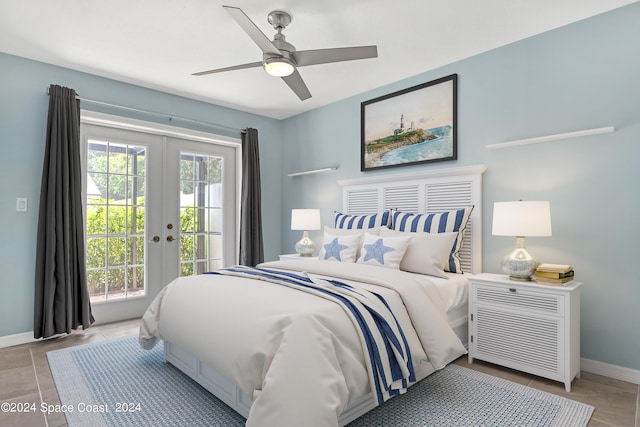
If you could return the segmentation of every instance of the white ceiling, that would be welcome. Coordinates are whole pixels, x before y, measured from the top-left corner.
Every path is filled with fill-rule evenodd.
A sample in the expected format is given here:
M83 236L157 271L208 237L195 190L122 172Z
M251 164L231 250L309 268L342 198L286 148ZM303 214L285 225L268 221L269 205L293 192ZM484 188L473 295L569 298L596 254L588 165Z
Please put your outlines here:
M105 77L269 117L283 119L515 41L635 2L627 0L275 0L271 2L254 0L25 0L0 0L0 51ZM367 45L378 45L378 58L357 61L302 67L298 69L312 94L311 99L301 102L280 78L269 76L259 67L199 77L190 76L193 72L242 64L261 60L261 51L223 8L223 4L240 7L271 40L275 32L266 19L268 12L278 9L290 12L294 20L284 31L288 41L300 50Z

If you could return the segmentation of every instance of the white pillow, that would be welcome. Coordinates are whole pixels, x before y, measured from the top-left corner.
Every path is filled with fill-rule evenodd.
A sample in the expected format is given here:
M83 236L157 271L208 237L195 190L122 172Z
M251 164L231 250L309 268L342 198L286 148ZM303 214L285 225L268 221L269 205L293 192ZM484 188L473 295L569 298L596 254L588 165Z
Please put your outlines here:
M361 242L364 233L341 235L336 235L324 232L323 244L320 250L319 255L319 260L337 261L354 263L356 261Z
M352 235L357 234L363 236L365 229L352 229L332 228L325 225L324 228L324 232L335 235ZM374 228L366 229L367 233L378 235L381 229L386 227L376 227Z
M458 232L444 233L434 233L404 232L387 229L380 232L380 237L391 236L412 236L405 254L400 263L400 270L429 275L448 279L444 271L457 236Z
M380 237L369 233L365 233L364 240L361 250L361 254L357 261L359 263L375 265L395 269L399 269L401 261L406 251L408 245L412 236L402 237Z

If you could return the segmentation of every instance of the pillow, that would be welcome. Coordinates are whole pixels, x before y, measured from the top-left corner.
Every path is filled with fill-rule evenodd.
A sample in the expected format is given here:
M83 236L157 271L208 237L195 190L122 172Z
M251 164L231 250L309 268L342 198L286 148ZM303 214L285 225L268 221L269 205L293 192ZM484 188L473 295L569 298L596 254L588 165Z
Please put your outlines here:
M457 236L457 232L445 233L438 233L404 232L386 229L382 229L380 233L380 237L391 236L405 236L409 235L412 237L410 241L405 254L400 263L400 270L416 273L425 274L448 279L444 271Z
M361 254L357 261L359 263L375 265L395 269L399 269L401 261L405 253L412 236L402 237L381 237L368 233L364 233L364 241L361 250Z
M389 211L384 211L386 212L370 215L351 215L335 212L334 219L335 228L344 229L367 229L385 226L390 227L391 223L391 216Z
M363 234L362 232L357 234L345 235L336 235L324 232L323 244L319 253L319 259L322 260L349 262L354 263L357 258L357 254L359 249Z
M393 216L393 229L399 231L410 231L414 232L419 231L429 233L440 233L457 232L458 235L445 267L445 271L449 271L455 273L462 273L459 255L459 251L462 244L463 234L468 222L473 206L470 207L437 213L425 214L420 214L401 212L395 212Z
M327 233L339 236L342 235L363 235L364 231L363 229L334 228L324 225L324 233ZM386 227L378 227L366 229L366 232L375 235L379 235L381 229Z

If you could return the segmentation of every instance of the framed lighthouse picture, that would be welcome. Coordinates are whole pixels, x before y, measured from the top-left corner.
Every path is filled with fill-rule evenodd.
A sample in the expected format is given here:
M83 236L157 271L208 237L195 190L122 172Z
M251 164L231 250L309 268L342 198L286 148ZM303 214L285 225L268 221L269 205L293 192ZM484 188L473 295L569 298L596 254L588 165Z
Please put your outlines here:
M457 159L457 73L448 76L373 99L361 103L361 171Z

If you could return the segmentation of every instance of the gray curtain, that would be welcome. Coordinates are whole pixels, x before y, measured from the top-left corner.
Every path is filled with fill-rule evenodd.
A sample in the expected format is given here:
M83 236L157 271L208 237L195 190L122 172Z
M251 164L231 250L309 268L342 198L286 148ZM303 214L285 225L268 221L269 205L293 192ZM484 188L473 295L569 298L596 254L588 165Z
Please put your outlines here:
M258 139L258 133L256 129L249 128L241 132L242 146L242 183L240 225L239 261L240 265L254 266L264 261L261 206L261 193L260 170Z
M42 177L37 238L34 314L34 338L46 338L56 334L69 333L80 326L87 328L94 322L88 292L85 265L84 227L82 197L82 179L80 159L80 109L75 90L54 85L49 87L49 110L47 124L46 143Z

